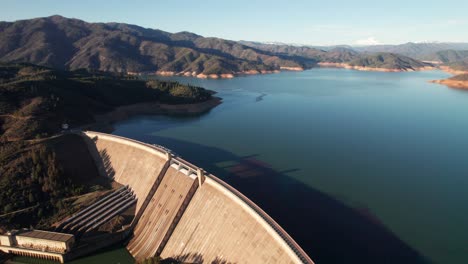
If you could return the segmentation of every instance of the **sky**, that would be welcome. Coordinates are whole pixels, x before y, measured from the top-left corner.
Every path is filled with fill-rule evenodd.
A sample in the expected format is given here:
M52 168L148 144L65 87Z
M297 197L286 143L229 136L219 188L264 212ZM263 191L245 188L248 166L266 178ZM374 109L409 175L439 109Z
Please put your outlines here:
M306 0L284 0L280 1L252 0L134 0L130 1L116 0L111 1L87 0L72 1L64 0L0 0L0 21L10 21L55 15L77 18L90 22L122 22L172 32L189 31L207 37L217 37L234 40L245 40L265 42L277 42L313 45L337 45L341 44L356 45L385 44L399 44L409 42L468 42L468 15L468 1L464 0L404 0L380 1L362 0L348 1L326 0L322 1Z

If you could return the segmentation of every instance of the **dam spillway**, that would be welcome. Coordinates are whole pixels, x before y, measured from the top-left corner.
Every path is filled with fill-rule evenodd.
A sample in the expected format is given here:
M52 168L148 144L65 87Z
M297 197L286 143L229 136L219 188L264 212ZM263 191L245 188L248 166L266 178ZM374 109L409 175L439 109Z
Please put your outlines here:
M192 263L313 263L311 259L293 239L270 217L246 197L224 182L194 165L172 154L165 148L113 135L94 132L85 132L81 134L85 139L101 175L110 177L120 184L130 186L136 197L136 215L132 224L133 232L126 249L139 261L158 255L164 258L171 258Z

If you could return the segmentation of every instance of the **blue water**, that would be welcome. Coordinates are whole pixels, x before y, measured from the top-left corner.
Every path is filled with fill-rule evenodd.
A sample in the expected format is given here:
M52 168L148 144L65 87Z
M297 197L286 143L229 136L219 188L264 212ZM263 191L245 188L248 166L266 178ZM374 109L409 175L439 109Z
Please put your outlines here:
M315 69L307 71L245 77L228 80L203 80L188 78L172 78L182 82L195 84L217 91L224 103L204 115L192 117L140 116L116 124L115 134L163 145L225 180L253 199L286 229L318 263L468 263L468 161L468 92L448 88L427 81L448 77L444 72L436 71L400 73L364 72L336 69Z

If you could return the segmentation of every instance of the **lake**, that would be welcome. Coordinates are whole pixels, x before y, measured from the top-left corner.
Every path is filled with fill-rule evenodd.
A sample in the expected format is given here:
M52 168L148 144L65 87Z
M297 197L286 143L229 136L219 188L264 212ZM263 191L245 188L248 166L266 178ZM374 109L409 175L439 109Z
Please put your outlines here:
M468 263L468 161L468 92L449 88L426 81L448 77L446 73L437 71L391 73L354 71L339 69L315 69L306 71L244 77L226 80L204 80L178 77L170 79L202 86L216 91L225 102L206 114L194 117L140 116L116 124L115 134L166 146L183 157L225 180L250 197L282 225L291 234L316 262L323 263L364 263Z
M286 72L270 75L260 75L224 80L205 80L177 77L167 79L198 85L217 91L225 102L204 115L190 117L140 116L115 124L115 134L166 146L189 161L198 165L228 182L249 197L280 223L317 263L468 263L468 161L468 92L449 88L426 81L448 77L446 73L438 71L391 73L354 71L339 69L314 69L302 72Z

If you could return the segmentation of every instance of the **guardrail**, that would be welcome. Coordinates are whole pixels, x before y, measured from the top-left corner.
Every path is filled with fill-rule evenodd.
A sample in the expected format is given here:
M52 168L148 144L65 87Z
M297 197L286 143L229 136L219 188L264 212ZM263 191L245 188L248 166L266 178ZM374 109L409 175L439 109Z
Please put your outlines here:
M132 139L120 136L107 134L105 133L90 131L88 132L98 135L106 136L110 136L116 138L132 142L141 145L145 145L143 146L149 147L158 151L165 154L166 153L170 153L168 154L174 155L174 153L169 149L159 145L155 144L150 144L139 141ZM84 133L85 135L87 131L81 132L83 131L76 132L79 134Z

